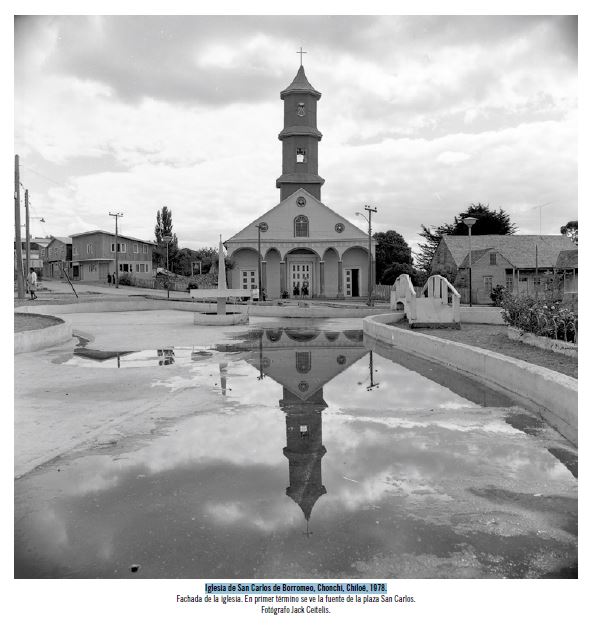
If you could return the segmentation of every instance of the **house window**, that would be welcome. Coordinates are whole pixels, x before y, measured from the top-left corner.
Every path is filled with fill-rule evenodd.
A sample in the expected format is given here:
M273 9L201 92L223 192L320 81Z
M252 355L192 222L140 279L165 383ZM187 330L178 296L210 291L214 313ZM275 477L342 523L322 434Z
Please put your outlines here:
M513 290L513 275L506 275L506 283L505 287L508 292L512 292Z
M306 161L306 152L305 150L301 148L297 148L296 155L296 159L297 163L305 163Z
M126 251L126 244L124 243L119 243L118 241L118 252L122 252L125 253ZM111 252L115 252L115 243L112 243L111 246Z
M490 265L497 265L497 253L490 253Z
M139 245L135 243L134 245L133 243L133 253L138 253L139 251Z
M143 244L142 251L143 253L147 253L148 251L148 246L147 244Z
M309 237L309 221L307 217L303 215L300 215L295 218L294 223L294 237Z
M87 252L87 254L92 254L93 252L93 247L92 243L88 243L86 248Z
M493 284L493 277L491 276L485 276L483 277L484 281L484 288L487 293L489 293L492 291L493 287L492 282Z
M129 272L130 270L130 265L126 263L122 264L123 263L119 264L119 268L120 272Z
M78 250L77 246L73 246L72 252L73 256L78 256Z

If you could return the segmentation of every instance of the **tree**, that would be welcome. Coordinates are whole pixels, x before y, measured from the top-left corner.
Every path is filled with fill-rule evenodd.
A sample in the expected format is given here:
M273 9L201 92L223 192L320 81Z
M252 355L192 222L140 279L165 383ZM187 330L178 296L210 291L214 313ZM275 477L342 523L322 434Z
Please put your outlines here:
M573 220L566 222L568 223L560 228L560 233L568 237L570 237L573 242L578 246L578 220Z
M389 230L385 232L379 232L374 235L376 242L376 277L380 279L380 284L392 284L395 279L386 283L384 279L384 274L388 268L392 267L396 264L403 266L408 266L412 269L413 260L411 250L401 234L393 230Z
M443 235L464 235L468 234L468 228L462 220L466 217L475 217L477 221L472 228L472 235L486 235L490 234L503 235L510 235L517 231L516 225L511 222L511 218L503 209L491 210L488 206L480 203L470 205L467 210L454 217L454 222L441 225L428 227L421 225L422 230L419 234L426 242L419 245L420 252L417 256L417 266L427 278L431 273L431 264L436 249L440 242Z
M383 285L393 285L397 278L402 274L408 274L410 277L413 284L415 285L419 285L419 277L417 269L408 263L394 262L387 267L382 274L380 283Z
M174 239L168 244L169 256L169 269L176 273L179 265L178 261L179 253L177 236L173 231L173 224L172 213L165 205L162 209L157 211L155 231L155 240L156 246L153 252L153 264L162 267L167 267L167 245L163 240L163 236L170 236Z

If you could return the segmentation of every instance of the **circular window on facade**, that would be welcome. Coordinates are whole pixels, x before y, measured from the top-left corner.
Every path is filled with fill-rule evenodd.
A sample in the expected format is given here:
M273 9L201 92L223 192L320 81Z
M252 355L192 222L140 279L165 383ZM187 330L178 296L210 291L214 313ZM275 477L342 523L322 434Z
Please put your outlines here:
M298 389L302 392L306 392L309 388L309 386L307 382L303 381L298 384Z
M258 225L261 232L266 232L268 229L269 228L267 223L266 222L262 222Z
M339 355L337 358L337 363L340 365L344 365L346 362L346 357L343 355Z
M335 226L335 230L337 233L341 233L344 231L345 227L346 226L342 223L337 223Z
M306 201L305 197L301 196L299 196L296 201L296 202L299 207L303 207L306 205Z

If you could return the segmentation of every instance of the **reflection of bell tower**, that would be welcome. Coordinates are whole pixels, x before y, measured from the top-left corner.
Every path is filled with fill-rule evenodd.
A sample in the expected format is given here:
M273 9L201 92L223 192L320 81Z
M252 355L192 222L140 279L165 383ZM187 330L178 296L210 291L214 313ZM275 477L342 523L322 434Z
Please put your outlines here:
M276 180L276 187L280 189L280 200L282 201L302 187L319 200L324 179L318 175L318 143L323 135L317 130L317 102L321 96L320 92L316 91L306 78L303 66L300 65L298 72L290 85L279 94L284 103L284 127L278 137L282 142L282 175Z
M286 490L286 494L294 500L301 508L307 521L309 521L312 510L318 498L327 492L322 483L321 459L327 451L322 443L322 412L327 406L323 398L323 388L317 391L305 401L301 399L283 386L283 398L279 403L280 407L286 414L286 433L287 445L283 450L283 454L289 459L289 486Z

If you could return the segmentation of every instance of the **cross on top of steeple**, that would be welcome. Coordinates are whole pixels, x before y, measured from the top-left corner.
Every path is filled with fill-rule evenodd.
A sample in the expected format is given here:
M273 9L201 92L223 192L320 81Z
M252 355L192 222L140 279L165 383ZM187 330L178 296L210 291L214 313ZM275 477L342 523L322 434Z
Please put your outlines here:
M302 56L303 54L307 54L307 52L302 50L302 46L301 46L299 51L295 52L298 54L300 54L300 66L302 66Z

